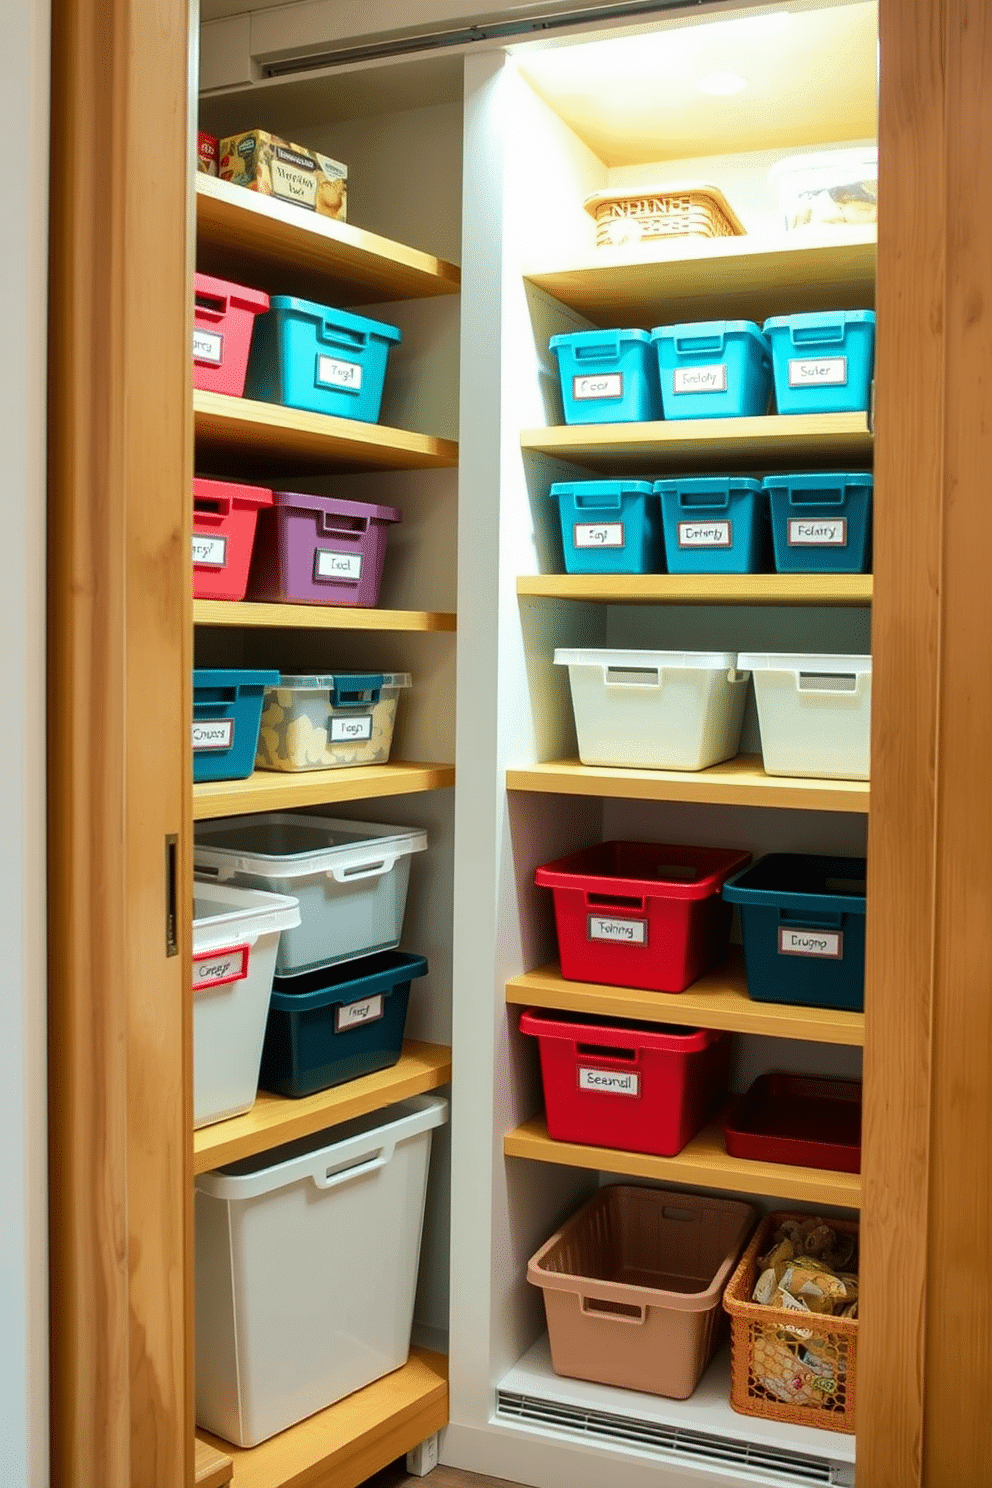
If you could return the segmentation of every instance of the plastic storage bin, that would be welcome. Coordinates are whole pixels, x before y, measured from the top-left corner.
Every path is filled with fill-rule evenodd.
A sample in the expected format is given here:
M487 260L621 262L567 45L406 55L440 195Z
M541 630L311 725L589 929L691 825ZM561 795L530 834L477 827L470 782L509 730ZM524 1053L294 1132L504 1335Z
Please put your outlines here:
M781 160L771 167L768 175L778 186L781 212L786 230L872 224L877 222L877 197L878 157L877 146L820 152Z
M737 754L748 684L748 673L738 671L736 653L555 649L554 664L568 665L580 760L588 765L697 771Z
M193 527L192 550L194 599L241 601L245 597L259 511L272 505L273 492L257 487L198 478L193 481Z
M640 329L588 331L551 336L549 348L557 356L565 424L594 424L651 421L662 418L662 407L656 361L648 332Z
M864 1006L865 928L865 859L771 853L732 878L723 887L724 898L740 907L748 990L754 1000L786 1004L862 1011Z
M767 534L767 500L758 481L745 477L709 476L656 481L653 488L660 501L668 568L670 573L757 573L763 568Z
M392 950L368 958L290 978L276 978L273 987L262 1055L260 1080L261 1088L290 1097L302 1097L395 1065L401 1054L412 980L427 975L427 961L422 957Z
M529 1260L527 1280L543 1291L553 1366L556 1374L678 1399L691 1396L719 1342L722 1291L756 1217L751 1206L738 1201L629 1185L605 1186Z
M412 854L427 849L427 832L405 827L279 812L197 824L194 857L197 871L237 885L291 894L300 901L301 923L298 929L287 931L280 941L275 974L290 976L396 948L401 937Z
M745 1094L736 1101L723 1126L728 1154L745 1159L856 1173L860 1171L862 1088L858 1081L800 1076L782 1073L771 1073L760 1076Z
M446 1120L447 1101L432 1095L419 1097L196 1178L196 1420L201 1427L243 1447L251 1447L403 1365L408 1359L432 1132Z
M833 413L868 411L874 364L875 312L860 310L797 314L769 319L763 326L772 350L776 401L779 414Z
M193 674L194 695L192 733L193 781L243 779L253 772L265 688L277 685L280 673L274 671L197 669Z
M722 882L750 861L750 854L736 850L617 841L601 843L537 868L534 882L553 891L562 976L570 980L678 993L725 957L730 929L730 906L721 897Z
M192 351L194 388L239 397L244 393L249 354L256 318L268 310L269 298L265 293L197 272L194 279L195 301Z
M557 501L561 525L565 569L568 574L640 574L662 572L664 568L664 550L660 518L649 482L632 480L557 482L550 487L550 496Z
M299 905L294 898L194 880L192 975L194 1063L194 1125L198 1127L245 1112L252 1107L256 1096L267 1013L280 934L300 924Z
M267 314L257 322L247 377L248 397L333 416L374 423L379 419L390 348L401 341L401 330L385 323L290 296L274 296Z
M316 495L275 491L273 509L262 514L249 582L252 600L371 607L377 606L390 527L401 520L401 513L392 507Z
M761 416L767 413L772 384L771 359L768 341L755 323L747 321L715 321L656 327L651 334L659 365L664 417L671 420Z
M762 482L769 499L776 571L780 572L863 573L870 570L873 476L869 473L805 473L769 476Z
M730 1044L729 1035L711 1030L669 1026L633 1020L599 1018L592 1015L541 1013L529 1009L520 1016L520 1031L538 1038L548 1131L552 1140L662 1156L675 1156L698 1132L719 1105L726 1088Z
M323 675L283 676L276 687L266 691L255 765L264 770L301 771L385 763L389 758L400 691L412 685L409 674L341 673Z
M871 656L767 654L741 654L738 664L753 673L765 772L775 775L865 780L869 779L872 660Z

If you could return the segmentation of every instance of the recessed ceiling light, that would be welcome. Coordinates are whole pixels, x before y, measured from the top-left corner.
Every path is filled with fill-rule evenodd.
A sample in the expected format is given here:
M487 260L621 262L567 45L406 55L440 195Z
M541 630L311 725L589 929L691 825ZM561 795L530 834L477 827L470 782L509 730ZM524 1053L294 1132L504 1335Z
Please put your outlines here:
M748 80L738 73L715 71L705 75L698 80L696 85L698 90L705 94L715 96L730 96L743 92L748 86Z

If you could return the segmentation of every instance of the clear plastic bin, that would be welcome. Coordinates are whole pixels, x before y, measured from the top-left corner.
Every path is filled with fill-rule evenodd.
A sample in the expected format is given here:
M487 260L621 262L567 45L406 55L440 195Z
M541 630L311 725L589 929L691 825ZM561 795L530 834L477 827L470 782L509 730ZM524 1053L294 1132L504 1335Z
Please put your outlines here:
M277 687L268 687L264 696L255 766L262 769L292 772L386 763L389 758L400 691L411 686L410 674L337 673L324 675L282 676Z
M878 146L851 149L820 152L784 159L772 166L768 174L779 191L780 208L786 229L791 231L803 228L830 228L873 225L877 222Z

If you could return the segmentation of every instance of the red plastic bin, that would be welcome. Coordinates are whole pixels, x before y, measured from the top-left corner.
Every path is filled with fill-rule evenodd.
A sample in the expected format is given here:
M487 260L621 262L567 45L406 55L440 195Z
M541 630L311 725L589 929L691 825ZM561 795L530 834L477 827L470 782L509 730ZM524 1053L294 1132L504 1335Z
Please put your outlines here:
M194 598L241 601L245 596L259 510L273 505L273 491L261 488L200 478L193 481L193 537L192 542Z
M862 1088L860 1081L775 1073L761 1075L729 1111L724 1128L726 1148L730 1155L752 1160L855 1173L860 1171Z
M723 882L750 862L750 853L728 849L613 841L595 845L536 869L535 884L553 889L562 976L566 979L671 993L681 992L726 956L732 909L720 896Z
M555 1015L529 1009L520 1016L520 1031L538 1038L549 1136L554 1140L662 1156L675 1156L698 1132L721 1102L728 1080L730 1036L713 1030L673 1027L640 1021L599 1019L585 1014Z
M195 295L193 346L193 388L239 397L243 396L255 316L269 310L269 297L266 293L196 272L194 281Z

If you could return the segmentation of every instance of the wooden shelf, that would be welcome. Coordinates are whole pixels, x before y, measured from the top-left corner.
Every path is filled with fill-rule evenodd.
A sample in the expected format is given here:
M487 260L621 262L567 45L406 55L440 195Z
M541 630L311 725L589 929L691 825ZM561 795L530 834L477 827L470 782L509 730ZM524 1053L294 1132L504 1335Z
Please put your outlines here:
M232 1481L233 1463L228 1455L198 1437L195 1442L195 1488L222 1488Z
M193 819L198 820L408 794L454 786L454 767L450 765L403 762L294 773L258 770L247 780L197 783L193 788Z
M851 606L872 604L874 577L870 574L812 574L722 574L700 575L676 574L614 575L531 575L517 577L518 596L577 600L615 604L730 604L798 606Z
M864 414L816 414L755 418L667 421L526 429L521 435L521 449L541 453L605 472L648 473L699 468L731 468L740 473L759 473L784 466L859 469L871 464L874 442Z
M601 326L630 325L648 329L674 319L681 321L742 318L760 322L772 315L846 307L873 308L875 301L876 229L852 227L814 233L784 233L771 237L740 237L708 240L684 239L618 248L600 248L561 267L536 266L525 273L526 280Z
M508 980L505 997L509 1004L730 1031L828 1044L863 1046L865 1025L863 1013L756 1002L748 995L741 947L732 947L725 966L700 978L683 994L669 994L564 980L559 965L551 964Z
M451 1050L445 1046L407 1041L399 1062L392 1067L302 1099L288 1099L261 1090L250 1113L202 1128L194 1133L194 1173L206 1172L380 1109L395 1102L444 1086L451 1079Z
M228 1455L234 1463L234 1488L340 1488L354 1488L448 1423L447 1361L442 1355L414 1348L405 1366L252 1449L239 1448L201 1431L202 1441Z
M458 463L457 442L374 424L286 408L279 405L194 390L194 404L197 468L209 473L281 473L310 470L349 472L454 468Z
M715 1123L706 1128L675 1157L666 1158L550 1140L543 1114L510 1132L504 1139L504 1151L507 1156L635 1177L846 1208L860 1207L861 1183L859 1175L733 1158L726 1153L721 1124Z
M460 269L446 261L346 223L341 223L200 173L196 176L197 266L199 270L273 293L292 294L339 306L371 304L397 300L456 294L460 291Z
M331 629L403 632L455 632L456 614L448 612L413 611L335 606L242 602L236 603L220 600L193 600L194 624L221 627L284 628L317 630Z
M507 789L629 799L683 801L711 804L840 812L867 814L869 807L869 784L861 781L804 779L766 775L759 756L743 755L699 772L688 772L584 766L578 759L558 760L507 771Z

